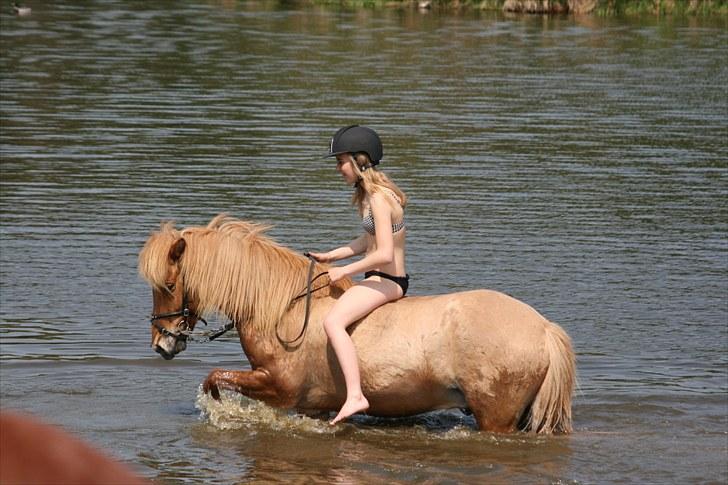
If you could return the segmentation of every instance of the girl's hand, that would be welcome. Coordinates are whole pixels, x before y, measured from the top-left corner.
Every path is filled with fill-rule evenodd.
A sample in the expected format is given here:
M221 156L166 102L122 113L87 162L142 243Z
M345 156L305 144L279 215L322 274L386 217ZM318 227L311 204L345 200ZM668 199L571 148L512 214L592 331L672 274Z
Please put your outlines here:
M336 283L338 281L346 277L346 271L341 267L331 267L328 271L328 275L330 280L330 284Z
M329 262L330 260L328 253L319 253L309 252L309 255L318 262L323 263Z

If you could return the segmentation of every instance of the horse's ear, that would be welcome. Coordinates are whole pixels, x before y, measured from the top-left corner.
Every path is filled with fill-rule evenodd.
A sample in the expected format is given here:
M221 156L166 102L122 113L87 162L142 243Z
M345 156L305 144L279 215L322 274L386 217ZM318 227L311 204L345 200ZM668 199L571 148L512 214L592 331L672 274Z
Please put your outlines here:
M169 251L169 258L172 263L177 263L181 257L185 250L186 246L186 242L184 238L180 238L173 243Z

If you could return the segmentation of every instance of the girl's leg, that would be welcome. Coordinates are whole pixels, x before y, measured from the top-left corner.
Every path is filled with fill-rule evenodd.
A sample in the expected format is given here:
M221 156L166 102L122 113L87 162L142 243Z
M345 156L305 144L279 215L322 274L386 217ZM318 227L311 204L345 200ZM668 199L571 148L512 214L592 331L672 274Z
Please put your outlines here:
M402 290L398 285L390 281L364 281L348 290L342 295L324 320L324 327L330 342L335 352L344 375L347 391L346 401L337 415L330 423L334 424L358 412L364 411L368 408L369 404L362 392L358 361L355 348L346 328L354 322L362 318L378 307L387 302L402 297Z

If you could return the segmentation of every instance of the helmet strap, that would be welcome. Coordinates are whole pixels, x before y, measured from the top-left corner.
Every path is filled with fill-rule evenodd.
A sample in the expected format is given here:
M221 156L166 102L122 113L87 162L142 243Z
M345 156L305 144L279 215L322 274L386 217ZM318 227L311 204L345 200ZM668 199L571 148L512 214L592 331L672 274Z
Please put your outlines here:
M361 171L363 172L371 168L373 169L375 166L379 164L379 162L372 161L371 163L368 163L361 167L360 168Z

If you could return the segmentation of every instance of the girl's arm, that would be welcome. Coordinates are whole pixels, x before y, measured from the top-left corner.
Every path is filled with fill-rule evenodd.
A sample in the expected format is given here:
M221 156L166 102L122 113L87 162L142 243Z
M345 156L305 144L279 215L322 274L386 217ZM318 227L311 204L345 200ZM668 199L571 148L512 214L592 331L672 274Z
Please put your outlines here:
M325 253L309 253L313 258L320 262L331 262L344 259L364 253L367 248L367 241L366 234L363 234L345 246L343 246Z

